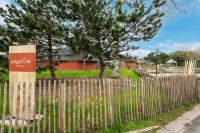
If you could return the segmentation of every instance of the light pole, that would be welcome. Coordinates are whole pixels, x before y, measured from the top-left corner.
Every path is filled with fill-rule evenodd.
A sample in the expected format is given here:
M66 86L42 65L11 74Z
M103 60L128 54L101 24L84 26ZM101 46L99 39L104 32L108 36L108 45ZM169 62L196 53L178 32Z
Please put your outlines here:
M160 55L160 53L159 49L156 49L154 54L156 58L156 78L158 75L158 67Z

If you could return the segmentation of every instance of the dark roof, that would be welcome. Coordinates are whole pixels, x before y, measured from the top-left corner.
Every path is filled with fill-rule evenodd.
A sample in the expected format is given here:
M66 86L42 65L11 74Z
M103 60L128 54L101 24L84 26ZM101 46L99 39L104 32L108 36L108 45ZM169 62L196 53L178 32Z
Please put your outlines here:
M97 59L92 56L89 56L87 57L82 54L74 54L70 55L67 55L60 57L54 60L61 61L97 61Z
M168 64L177 64L177 62L175 60L171 59L166 62Z

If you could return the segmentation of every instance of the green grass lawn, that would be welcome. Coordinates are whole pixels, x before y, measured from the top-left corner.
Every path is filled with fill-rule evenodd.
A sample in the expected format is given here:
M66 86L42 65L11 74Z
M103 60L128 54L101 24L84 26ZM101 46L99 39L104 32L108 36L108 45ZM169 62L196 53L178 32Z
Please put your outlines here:
M139 76L139 75L132 71L133 70L127 69L120 69L120 76L130 78L138 78Z
M98 77L100 71L98 70L77 70L67 71L63 71L57 70L56 73L56 77L59 78L82 78L86 77L84 78L89 78ZM125 77L131 78L135 78L139 77L136 73L131 70L125 69L120 69L120 76ZM40 73L37 73L37 78L39 79L50 78L50 71L48 70L46 71L44 71ZM107 76L111 74L111 69L106 69L104 73L105 76Z
M54 73L56 73L56 78L93 78L98 77L100 71L98 70L76 70L62 71L58 70ZM128 69L120 69L120 76L122 77L133 78L137 78L140 76L133 71ZM48 70L44 71L43 71L39 73L38 71L37 75L37 79L41 79L50 78L50 71ZM4 82L9 80L8 75L8 73L1 73L0 71L0 82ZM110 69L106 69L104 73L105 76L109 76L111 74L112 70Z
M155 117L143 120L139 120L125 124L121 125L116 125L112 128L105 130L104 129L96 131L96 133L124 133L124 132L137 130L148 127L157 125L161 127L160 128L164 126L174 120L178 117L182 115L183 113L188 111L192 109L195 105L199 104L200 101L196 100L195 100L187 103L180 107L176 108L172 111L166 113L162 113L159 115ZM153 133L155 132L159 129L156 129L151 132Z

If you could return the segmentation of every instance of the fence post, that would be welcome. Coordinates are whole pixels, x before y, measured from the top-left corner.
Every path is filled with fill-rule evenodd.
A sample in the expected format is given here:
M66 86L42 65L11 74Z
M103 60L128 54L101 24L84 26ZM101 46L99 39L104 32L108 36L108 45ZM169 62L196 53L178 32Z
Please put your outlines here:
M78 105L78 110L77 123L77 129L79 133L80 131L80 110L81 106L80 105L81 91L80 79L77 80L78 88L78 103L77 107Z
M112 82L111 79L108 79L108 85L109 83L108 90L108 100L109 104L108 102L109 107L108 111L109 109L109 114L108 112L109 116L109 123L112 128L112 104L111 93L111 89L112 85L111 87Z
M9 87L10 85L9 90L9 114L10 112L9 116L10 114L9 121L9 133L13 132L12 131L12 116L11 118L12 114L13 111L12 110L12 105L13 95L14 89L14 85L15 84L11 83L10 83ZM22 126L22 133L23 133L23 125ZM23 124L23 120L22 123ZM25 91L25 88L24 89ZM24 93L23 92L23 94L24 94ZM23 99L23 101L24 101L24 100Z
M48 84L48 132L51 132L51 82L49 79Z
M85 90L85 81L86 80L82 79L82 132L85 133L85 105L86 107L85 102L85 95L86 97Z
M133 93L132 95L133 91L132 93L133 89L133 83L131 79L129 79L129 83L130 87L129 85L130 97L130 109L131 107L130 112L131 116L131 120L133 120L133 95L132 97Z
M200 99L200 80L198 80L197 83L197 91L198 97L197 97L199 101Z
M124 113L125 119L124 119L126 124L126 122L128 122L127 108L127 98L126 89L127 85L126 87L126 81L124 77L122 80L123 82L123 87L124 85L123 90L124 95L123 93L124 99L123 97L124 101L123 105L124 103Z
M63 103L64 99L63 101L64 97L63 95L64 93L64 85L62 82L61 85L59 89L60 89L60 109L59 107L60 117L59 115L60 119L60 131L58 132L63 133L64 133L63 128L64 130L64 125L63 127L64 123L63 125L64 119L63 113L64 107L64 101Z
M41 92L42 94L41 87L41 81L39 79L39 101L38 114L38 119L37 128L37 132L40 133L40 124L41 120L40 116L41 110Z
M106 103L107 105L106 100L106 85L105 84L107 80L103 79L103 85L104 99L104 128L107 129L107 110L106 105L107 107Z
M98 81L99 83L99 94L100 100L99 98L100 102L100 106L99 104L100 108L100 127L102 128L103 123L102 125L103 121L103 117L102 119L103 115L102 107L103 109L102 104L102 90L101 90L103 87L102 88L103 84L102 80L99 79Z
M121 124L121 104L120 106L121 100L121 91L120 84L120 80L118 77L117 82L117 91L119 94L118 99L119 97L118 102L118 116L119 124Z
M32 98L35 99L32 101L35 101L33 107L33 115L32 128L32 133L33 133L37 132L35 130L35 121L36 107L36 95L34 95ZM36 82L34 82L32 87L30 91L33 92L34 92L34 94L36 94L35 87L36 89ZM23 94L24 96L24 93ZM24 98L23 97L23 99L24 99Z
M63 129L65 133L66 131L66 92L67 88L66 84L66 80L64 80L63 91L64 91L63 94L63 109L64 107L63 114L63 119L64 117L63 122Z
M135 100L136 104L135 102L136 108L136 120L139 120L140 119L139 106L139 100L140 102L139 97L139 92L138 94L139 90L139 83L140 79L136 78L138 79L135 79Z
M96 114L95 112L96 117L95 115L96 121L96 127L98 130L99 126L99 99L98 101L99 97L98 99L99 94L99 90L98 86L99 88L98 81L99 80L95 79L95 93L96 91L95 96L96 94L95 99L95 103L96 109L95 107L96 111L95 110Z
M53 118L54 116L53 121L53 123L54 127L53 125L54 129L53 127L54 131L52 132L56 133L56 86L57 88L56 83L56 80L54 80L53 87ZM59 89L57 89L57 90L58 90Z
M1 133L5 132L4 131L5 120L6 108L6 103L7 99L6 101L7 97L7 81L4 85L4 98L3 102L4 100L3 105L3 113L2 120L1 129Z
M87 123L86 121L87 125L86 123L87 127L86 125L88 131L86 132L90 132L90 104L89 100L90 96L90 85L89 85L91 81L91 80L86 79L86 104L87 108L86 106L87 110L86 108L87 112L86 110L87 114L87 117L86 115Z
M92 124L91 122L92 126L92 132L94 132L94 80L92 79L90 80L91 94L91 100L92 104L91 111L91 120Z
M144 108L144 79L143 78L140 80L141 86L140 90L141 88L141 95L140 99L141 97L140 101L141 103L139 104L141 104L142 118L144 118L145 111Z
M43 106L44 106L43 113L44 117L43 124L43 132L46 132L46 82L44 79L43 86L43 101L44 99Z
M19 104L20 100L20 93L19 93L21 88L22 88L20 84L22 83L19 83L18 86L17 90L18 89L17 99L16 104L17 102L16 112L16 116L15 121L16 119L14 127L14 133L17 133L18 131L18 127L19 113L19 106L20 102ZM5 98L6 96L4 96L4 101L5 100L7 100L7 98ZM6 108L6 103L5 106ZM27 131L28 133L28 128ZM3 94L5 95L5 93ZM5 111L4 113L6 113ZM4 89L5 89L5 88L4 87ZM28 127L29 127L29 126L28 125Z
M58 80L58 129L60 133L61 131L61 125L60 127L61 123L61 117L60 119L61 111L60 112L61 104L61 80Z
M72 98L73 103L72 101L73 106L73 110L72 114L73 120L73 131L76 132L76 83L77 83L75 79L73 81L73 86L72 90L73 100Z
M126 90L125 90L126 92L125 93L127 93L126 99L127 99L127 115L129 116L127 117L128 122L130 122L130 120L131 119L130 116L132 116L130 115L130 94L129 94L129 87L131 87L129 86L129 79L128 78L125 79L126 85L125 85L126 87L125 88ZM128 93L127 92L128 92Z

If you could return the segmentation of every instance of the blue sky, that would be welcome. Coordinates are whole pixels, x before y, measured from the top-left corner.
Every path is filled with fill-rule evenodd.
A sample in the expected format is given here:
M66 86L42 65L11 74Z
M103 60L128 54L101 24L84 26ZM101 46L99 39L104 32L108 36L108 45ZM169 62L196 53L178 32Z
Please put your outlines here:
M190 4L185 5L184 4L182 8L186 11L181 13L180 13L170 16L165 17L163 21L163 26L154 38L148 42L141 42L137 44L141 48L135 51L129 51L129 54L134 55L140 56L144 56L150 52L155 51L156 48L160 49L160 51L166 52L170 52L178 50L195 50L200 49L200 2L199 0L195 2Z
M178 50L193 50L200 49L200 0L188 0L191 1L196 1L189 4L190 3L185 3L181 6L183 6L182 8L186 11L183 13L179 13L169 16L165 17L163 21L163 25L162 27L155 37L151 40L147 42L142 42L136 43L140 48L137 50L128 52L129 54L139 56L144 56L153 51L157 48L164 52L170 52ZM11 2L15 0L1 0L0 5L1 7L5 7L5 4L13 3ZM3 23L2 18L0 18L0 24ZM181 0L181 2L183 1L185 0Z

